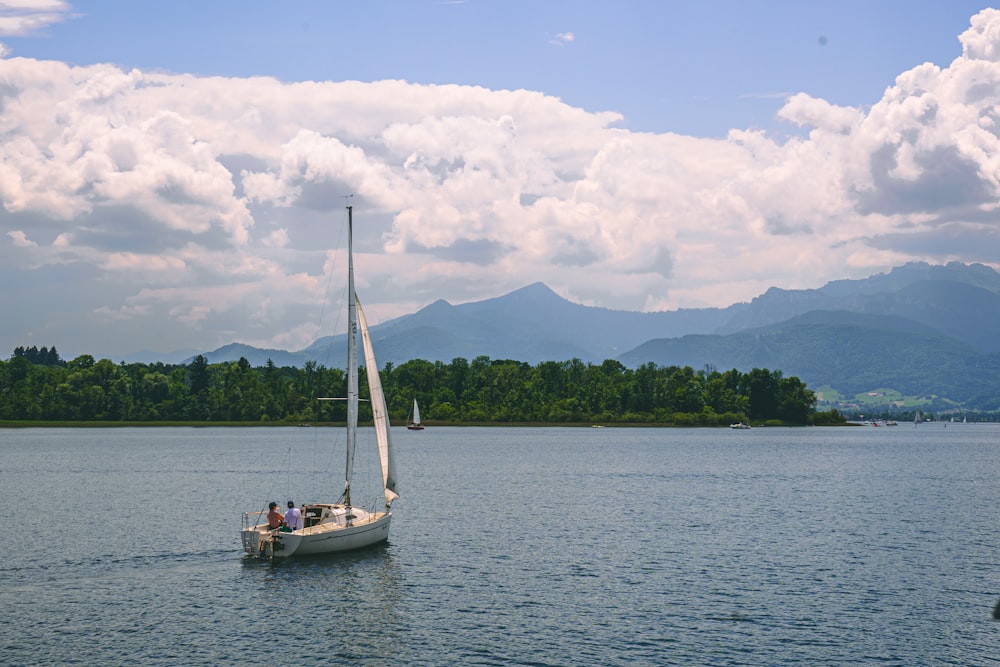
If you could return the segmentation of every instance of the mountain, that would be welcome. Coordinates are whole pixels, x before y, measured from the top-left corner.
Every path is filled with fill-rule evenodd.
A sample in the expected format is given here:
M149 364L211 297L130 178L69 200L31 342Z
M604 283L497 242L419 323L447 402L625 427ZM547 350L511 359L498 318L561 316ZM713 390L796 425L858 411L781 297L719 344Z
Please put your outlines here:
M714 333L730 333L777 323L814 310L840 310L860 313L897 315L930 327L987 352L1000 352L1000 274L985 265L952 263L941 266L913 263L867 279L834 281L817 290L784 290L772 288L749 303L730 306L727 322Z
M471 359L483 355L496 359L514 359L530 363L577 358L587 361L601 361L612 358L654 337L682 335L694 331L714 331L725 319L712 309L646 313L613 310L574 304L560 297L542 283L535 283L498 298L454 306L441 299L415 313L372 327L372 334L377 343L379 359L399 363L415 358L448 362L457 357ZM338 350L346 346L346 338L342 335L320 338L302 352L315 358L333 345Z
M952 263L938 266L914 262L866 279L833 281L818 289L792 290L772 288L750 301L725 307L642 313L585 306L564 300L540 282L493 299L458 305L439 300L414 313L371 327L380 363L400 364L412 359L448 362L455 358L513 359L533 364L577 358L591 364L614 358L633 368L646 363L746 370L756 367L776 369L799 377L811 387L828 385L846 394L889 386L909 395L936 395L1000 408L1000 274L985 265ZM338 366L346 355L346 336L323 337L301 351L262 350L234 344L205 355L212 362L237 360L241 355L257 367L270 359L277 365L301 365L310 360L328 366Z
M702 367L707 363L722 370L736 368L745 371L755 368L780 369L785 376L797 376L813 389L827 385L848 396L881 388L891 388L905 395L924 397L939 396L974 408L988 410L1000 407L1000 353L983 353L960 341L902 317L835 311L813 311L778 324L729 335L699 335L649 341L619 358L627 367L652 362L661 366L683 366Z
M131 354L111 357L115 363L134 363L149 364L153 363L176 364L188 364L190 359L199 354L199 350L189 349L183 349L165 353L145 350Z
M256 367L267 365L268 361L272 361L277 366L294 366L301 367L311 358L301 352L295 353L274 349L263 349L237 343L233 343L222 347L212 352L202 354L209 363L217 363L229 361L235 361L242 357L247 359L251 366ZM189 358L185 363L191 363Z

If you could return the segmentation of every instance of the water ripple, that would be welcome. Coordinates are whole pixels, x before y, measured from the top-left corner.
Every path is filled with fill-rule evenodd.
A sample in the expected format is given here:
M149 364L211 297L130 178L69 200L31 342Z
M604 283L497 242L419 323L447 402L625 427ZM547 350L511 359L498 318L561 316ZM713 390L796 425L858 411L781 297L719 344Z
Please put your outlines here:
M4 558L0 608L8 610L0 651L3 664L242 665L815 665L993 665L1000 624L989 618L998 598L995 549L1000 537L993 507L1000 474L1000 429L756 429L735 440L730 432L678 429L452 429L400 434L400 477L407 481L388 544L356 553L275 562L244 558L238 542L239 513L275 498L325 498L331 481L305 468L277 476L266 466L280 432L280 453L313 429L134 429L4 433L0 487L21 506L60 520L15 532L17 546Z

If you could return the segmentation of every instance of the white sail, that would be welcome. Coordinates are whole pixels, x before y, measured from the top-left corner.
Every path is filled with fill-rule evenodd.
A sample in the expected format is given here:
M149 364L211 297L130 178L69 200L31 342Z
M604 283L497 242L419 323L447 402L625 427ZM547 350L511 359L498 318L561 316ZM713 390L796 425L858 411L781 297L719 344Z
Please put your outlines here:
M412 414L413 412L412 420L413 425L420 425L421 421L418 403L415 398L413 401L413 407Z
M368 326L359 300L357 310L364 351L366 372L367 376L382 475L386 506L390 505L392 501L399 497L396 491L396 483L388 416L382 387Z

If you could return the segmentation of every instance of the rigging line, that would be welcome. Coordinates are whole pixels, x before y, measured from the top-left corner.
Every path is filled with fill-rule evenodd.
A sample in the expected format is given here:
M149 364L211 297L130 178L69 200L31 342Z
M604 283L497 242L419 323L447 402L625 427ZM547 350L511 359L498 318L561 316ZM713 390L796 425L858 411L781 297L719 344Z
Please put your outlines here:
M286 453L286 463L284 467L285 477L285 485L286 489L285 498L287 501L291 496L291 479L292 457L292 448L290 444ZM280 508L283 501L275 500L275 502L278 502Z
M267 453L265 450L260 450L252 464L248 469L248 475L252 471L258 468L263 468L265 478L271 480L272 483L266 491L265 497L273 499L275 477L271 473L274 469L273 464L265 457ZM268 508L267 505L271 500L265 500L262 511L266 512ZM256 520L255 525L259 524L265 514L260 514ZM289 446L289 459L291 449ZM285 487L289 486L288 480ZM252 493L258 492L253 489ZM250 486L255 487L256 483ZM286 467L286 475L287 473L287 465Z
M324 432L326 428L313 429L312 440L312 473L310 483L322 486L328 481L329 477L337 468L336 464L341 440L339 429L333 429L332 437Z
M334 276L339 274L331 264L321 312L318 332L321 337L324 329L323 325L325 318L327 307L331 302L331 295ZM343 223L339 229L340 229L335 248L340 248L343 242L346 225L347 214L345 209ZM330 369L330 359L332 352L333 345L331 340L330 344L326 347L323 359L323 365ZM331 331L336 331L344 314L344 308L338 308L336 317L333 324ZM347 291L346 283L339 298L338 304L345 302L345 295ZM353 194L344 197L353 199Z

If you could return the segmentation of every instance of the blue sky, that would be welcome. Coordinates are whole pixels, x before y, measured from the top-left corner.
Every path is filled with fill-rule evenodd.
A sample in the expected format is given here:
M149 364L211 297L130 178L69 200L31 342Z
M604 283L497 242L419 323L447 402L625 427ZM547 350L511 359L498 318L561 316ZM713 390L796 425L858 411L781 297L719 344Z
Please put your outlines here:
M18 345L55 345L66 354L122 355L140 350L213 349L233 341L298 350L325 333L315 315L338 268L344 195L353 192L359 226L359 290L373 323L406 314L441 298L454 303L490 298L540 280L577 303L635 310L720 306L751 299L771 286L808 289L834 279L864 277L912 261L1000 264L995 204L1000 174L995 158L1000 117L999 13L971 2L500 2L454 1L121 3L19 0L0 5L0 280L21 287L0 297L0 307L20 315L0 323L0 355Z

